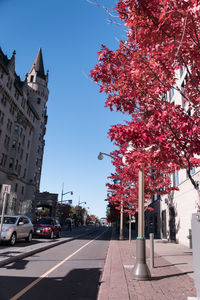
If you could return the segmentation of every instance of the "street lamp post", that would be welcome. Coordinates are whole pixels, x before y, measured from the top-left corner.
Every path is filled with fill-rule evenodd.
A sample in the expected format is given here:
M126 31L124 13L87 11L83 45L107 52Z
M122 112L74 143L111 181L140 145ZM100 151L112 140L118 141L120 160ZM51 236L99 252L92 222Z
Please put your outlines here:
M83 215L81 212L81 215L83 219L83 225L86 226L86 211L84 211ZM80 201L80 197L79 195L79 199L78 206L82 205L80 204L85 204L86 206L86 202L85 201L81 202ZM85 209L84 208L84 210L85 210Z
M139 169L138 181L139 185L138 192L138 236L136 240L136 262L133 269L133 279L138 280L144 280L142 281L148 280L151 278L151 274L148 267L146 263L146 241L144 235L144 167L143 167ZM127 147L127 152L131 152L135 149L130 141L128 149ZM125 155L123 158L123 162L125 165L127 164ZM150 150L151 147L145 149L146 151Z
M63 201L63 196L69 193L72 195L73 195L73 191L69 191L64 193L63 191L64 187L64 183L62 186L61 199L61 205Z
M139 169L139 185L138 206L138 236L136 240L136 264L134 265L133 272L133 279L139 280L143 280L143 281L151 279L151 275L148 267L146 263L146 246L144 234L144 168Z
M119 240L124 240L124 235L123 220L124 213L123 204L123 200L121 200L120 205L120 229ZM113 158L113 156L109 154L101 152L100 152L98 156L98 159L101 160L103 159L104 155L108 156L112 158Z
M123 205L123 200L121 200L120 206L121 204L120 211L120 234L119 238L120 240L124 240L124 236L123 232L124 234L123 225L123 210L124 212Z

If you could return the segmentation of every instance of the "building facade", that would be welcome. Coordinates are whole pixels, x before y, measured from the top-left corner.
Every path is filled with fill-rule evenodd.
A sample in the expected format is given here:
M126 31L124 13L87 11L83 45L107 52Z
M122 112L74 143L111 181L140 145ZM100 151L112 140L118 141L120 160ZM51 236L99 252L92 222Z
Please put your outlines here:
M48 71L45 75L41 48L39 50L35 59L26 77L23 82L15 71L15 50L10 60L0 48L0 188L3 184L7 184L11 186L11 193L7 200L6 211L7 214L17 214L22 213L34 218L35 206L35 197L39 190L43 157L45 142L44 138L46 130L47 118L47 104L49 92L48 87ZM0 206L2 207L2 194L1 196Z
M191 244L190 236L191 232L191 224L192 214L197 212L198 208L199 195L199 191L195 189L188 177L187 170L182 169L170 175L171 179L172 185L178 187L180 190L172 192L168 195L162 196L160 200L156 195L152 201L151 205L155 210L152 212L146 212L146 234L147 238L152 231L155 236L169 241L183 244L189 247ZM167 100L181 106L183 108L187 111L187 104L184 99L178 91L172 88L167 95ZM177 72L177 86L184 92L184 87L187 80L187 71L183 69ZM190 173L195 181L195 182L200 183L200 168L193 168Z
M41 192L43 193L37 193L36 196L36 210L38 209L47 208L48 210L48 216L52 217L56 217L56 211L58 207L58 194L46 192Z

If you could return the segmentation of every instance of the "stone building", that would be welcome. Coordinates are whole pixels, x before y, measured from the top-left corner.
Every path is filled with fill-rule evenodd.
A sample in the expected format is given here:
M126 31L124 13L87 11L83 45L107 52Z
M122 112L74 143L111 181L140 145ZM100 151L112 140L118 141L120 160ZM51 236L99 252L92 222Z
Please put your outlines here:
M39 50L35 59L26 77L23 82L15 71L15 50L10 60L0 48L0 185L5 184L11 185L11 191L6 208L6 213L11 214L17 214L22 213L32 217L34 216L35 206L35 196L39 191L41 172L45 142L44 138L46 129L47 119L47 105L49 91L47 86L48 84L48 71L45 75L41 48Z

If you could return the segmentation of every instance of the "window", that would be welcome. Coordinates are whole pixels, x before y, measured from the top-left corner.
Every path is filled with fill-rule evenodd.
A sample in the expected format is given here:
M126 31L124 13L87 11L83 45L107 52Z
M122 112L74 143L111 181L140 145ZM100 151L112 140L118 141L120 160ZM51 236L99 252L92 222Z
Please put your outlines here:
M23 132L23 128L21 128L20 131L20 137L21 137Z
M10 137L9 137L6 135L5 134L4 144L7 148L9 145Z
M6 106L6 102L7 102L5 95L2 95L1 101L4 106Z
M11 131L12 125L12 121L9 119L8 118L7 127L8 131Z
M174 88L172 87L169 92L169 102L171 102L174 95Z
M37 98L37 104L39 105L41 103L41 99L39 98Z
M182 77L183 73L184 73L185 69L183 66L180 70L180 77Z
M22 186L21 190L21 194L24 194L24 186Z
M19 98L19 94L16 90L15 93L15 97L17 101Z
M22 145L24 145L25 137L25 135L23 135L22 140Z
M18 186L17 182L15 185L15 192L17 192Z
M159 195L155 194L153 196L153 201L154 201L158 200L158 196Z
M26 99L22 98L21 105L22 108L25 108L25 100Z
M25 167L24 172L23 178L27 177L26 176L26 169Z
M13 105L11 103L10 108L10 110L9 110L12 115L14 115L15 109Z
M21 165L19 163L18 170L18 175L20 175L21 171Z
M179 174L177 170L176 170L174 174L174 186L178 186L179 184Z
M2 154L0 164L1 166L5 166L6 164L7 159L7 155L3 153Z
M18 160L16 158L15 165L15 171L17 171L18 167Z
M14 132L14 134L18 134L19 132L19 126L17 125L15 125Z
M31 74L30 81L31 82L33 82L34 78L33 74L32 76Z
M4 118L4 114L1 110L0 113L0 120L1 124L3 124Z
M185 106L185 98L182 94L181 97L182 103L182 107L184 110ZM182 83L181 87L181 91L184 95L184 83Z
M20 159L24 158L23 157L23 149L21 149L20 154Z
M29 221L25 216L23 219L23 223L26 224L30 223L29 222Z
M8 75L8 80L6 85L10 90L12 87L12 81L10 77Z
M13 169L14 162L14 158L10 158L9 163L9 169Z
M15 140L13 140L12 144L12 148L15 149L17 144L17 141Z

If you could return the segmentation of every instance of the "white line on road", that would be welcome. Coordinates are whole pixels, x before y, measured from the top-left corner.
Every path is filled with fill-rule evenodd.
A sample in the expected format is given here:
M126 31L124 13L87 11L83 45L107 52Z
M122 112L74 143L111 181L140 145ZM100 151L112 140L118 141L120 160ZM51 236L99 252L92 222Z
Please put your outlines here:
M20 298L23 295L29 290L36 285L44 278L46 277L55 270L67 261L72 257L79 252L84 248L97 239L102 235L106 232L105 231L99 235L94 239L90 241L81 247L70 255L68 256L63 260L59 263L43 274L35 280L30 284L23 289L10 299L11 300L16 300Z

